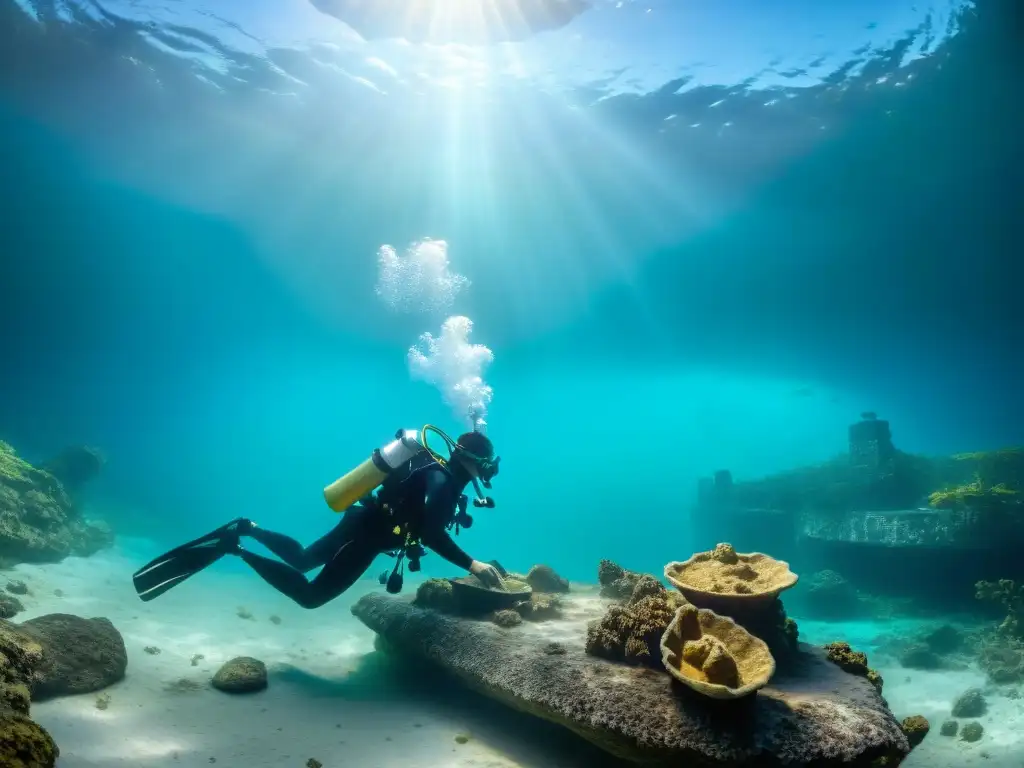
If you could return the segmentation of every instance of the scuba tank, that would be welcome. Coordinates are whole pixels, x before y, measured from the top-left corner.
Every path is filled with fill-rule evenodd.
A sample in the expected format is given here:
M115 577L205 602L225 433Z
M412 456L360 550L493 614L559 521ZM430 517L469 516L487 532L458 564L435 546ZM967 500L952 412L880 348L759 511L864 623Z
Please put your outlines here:
M323 493L328 506L336 512L342 512L378 488L391 473L404 465L425 449L419 432L415 430L399 430L392 441L382 447L374 449L369 458L324 488Z
M425 451L435 461L443 467L460 451L469 455L451 438L435 426L427 424L420 430L398 430L393 440L385 445L373 450L370 457L323 489L324 498L330 508L336 512L342 512L380 487L389 475L408 464L415 457ZM490 481L497 472L499 458L492 461L472 456L482 467L481 478L484 486L490 489ZM432 431L437 433L449 447L450 459L445 459L430 447L427 441L427 433ZM494 508L493 499L484 495L475 477L472 482L477 496L474 500L474 506Z

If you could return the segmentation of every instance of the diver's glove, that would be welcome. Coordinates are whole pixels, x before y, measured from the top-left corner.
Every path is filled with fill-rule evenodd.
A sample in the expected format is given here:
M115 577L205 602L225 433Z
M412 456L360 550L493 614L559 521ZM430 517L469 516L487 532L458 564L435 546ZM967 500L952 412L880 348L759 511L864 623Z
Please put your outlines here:
M475 560L470 565L470 572L480 580L486 587L496 589L504 590L504 585L499 571L493 565Z

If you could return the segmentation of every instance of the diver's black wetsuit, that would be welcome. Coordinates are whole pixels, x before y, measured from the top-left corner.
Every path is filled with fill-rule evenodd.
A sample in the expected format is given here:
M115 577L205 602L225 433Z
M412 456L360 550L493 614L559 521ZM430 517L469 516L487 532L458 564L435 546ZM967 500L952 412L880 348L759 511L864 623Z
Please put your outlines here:
M386 483L373 501L367 505L358 504L345 511L338 525L307 548L291 537L254 526L245 532L281 558L282 562L244 550L237 552L266 582L305 608L317 608L339 596L364 574L379 554L403 547L407 529L425 546L456 566L468 571L473 560L453 540L447 530L455 518L460 498L470 478L463 466L453 463L444 469L432 460L411 467L402 477ZM322 564L323 570L309 581L304 574ZM402 529L400 535L394 532L396 525Z

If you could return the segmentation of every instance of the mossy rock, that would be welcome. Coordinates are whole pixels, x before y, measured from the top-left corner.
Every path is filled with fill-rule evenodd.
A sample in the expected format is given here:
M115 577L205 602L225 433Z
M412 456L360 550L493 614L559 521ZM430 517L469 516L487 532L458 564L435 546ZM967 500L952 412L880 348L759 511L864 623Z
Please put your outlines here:
M26 715L9 710L0 709L0 766L7 768L53 768L59 755L59 749L49 733L41 726L33 721Z
M228 661L217 671L212 680L213 688L229 693L251 693L264 690L268 684L267 670L265 664L260 660L250 657L237 657Z
M916 748L924 739L930 731L930 723L926 718L920 715L916 715L905 718L901 721L901 728L907 737L912 749Z
M881 675L875 670L869 667L866 654L853 650L849 644L845 642L837 641L824 646L828 659L848 673L864 677L870 681L881 694L884 682Z
M418 588L413 603L418 606L447 612L451 610L454 604L452 583L447 579L431 578L420 584Z

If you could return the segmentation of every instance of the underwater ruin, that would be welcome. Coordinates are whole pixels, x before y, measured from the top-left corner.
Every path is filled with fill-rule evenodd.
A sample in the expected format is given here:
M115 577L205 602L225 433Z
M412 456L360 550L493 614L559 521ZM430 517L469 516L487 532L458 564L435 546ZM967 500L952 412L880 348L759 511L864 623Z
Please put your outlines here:
M653 575L630 572L606 560L598 565L599 588L546 594L531 586L530 577L511 574L509 592L473 587L487 597L461 598L453 580L433 579L423 582L414 598L369 594L357 600L351 612L378 635L378 648L401 658L430 663L470 688L511 707L562 726L629 764L656 766L695 764L707 766L897 766L920 741L929 726L923 717L896 720L882 696L882 680L868 668L866 658L840 643L822 648L799 642L797 625L787 617L780 596L799 580L786 563L760 553L742 554L726 543L664 567L671 590ZM556 601L560 610L531 621L506 621L503 614L532 617L532 604Z

